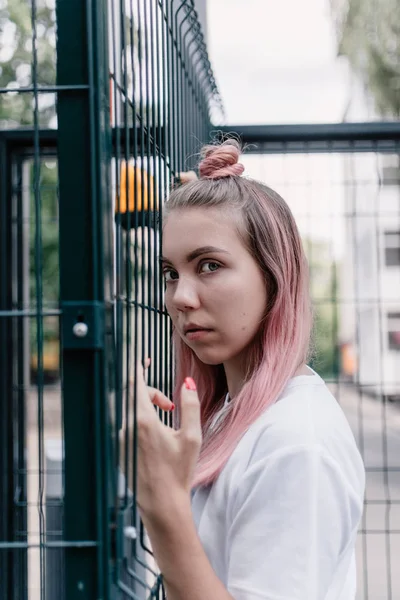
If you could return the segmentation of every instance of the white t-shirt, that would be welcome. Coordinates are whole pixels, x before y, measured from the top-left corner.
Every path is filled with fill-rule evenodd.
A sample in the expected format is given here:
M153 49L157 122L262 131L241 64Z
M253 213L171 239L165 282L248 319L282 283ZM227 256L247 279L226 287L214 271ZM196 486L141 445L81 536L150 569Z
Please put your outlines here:
M291 378L280 398L255 421L238 444L214 485L195 489L192 493L192 510L198 533L213 569L235 600L354 600L356 587L355 555L354 550L358 527L362 516L365 481L365 470L350 427L342 410L320 377L315 373Z

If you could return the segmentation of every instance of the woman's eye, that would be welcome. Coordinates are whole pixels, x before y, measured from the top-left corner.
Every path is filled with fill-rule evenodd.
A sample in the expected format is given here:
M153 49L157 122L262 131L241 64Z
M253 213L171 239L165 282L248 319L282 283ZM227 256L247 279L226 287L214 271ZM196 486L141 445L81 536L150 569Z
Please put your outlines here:
M201 266L201 272L206 273L213 272L219 269L220 267L221 266L217 263L212 261L206 261L208 262L204 262Z
M165 281L167 282L170 281L174 281L178 279L178 275L176 271L170 269L163 271Z

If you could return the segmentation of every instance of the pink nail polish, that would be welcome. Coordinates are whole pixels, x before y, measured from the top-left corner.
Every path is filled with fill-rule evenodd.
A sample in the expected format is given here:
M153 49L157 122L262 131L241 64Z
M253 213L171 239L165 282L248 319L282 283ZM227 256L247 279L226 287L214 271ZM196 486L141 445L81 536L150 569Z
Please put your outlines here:
M186 377L184 381L185 385L187 389L192 391L196 391L196 385L194 381L191 377Z
M173 411L175 409L175 405L173 402L170 408L170 411Z

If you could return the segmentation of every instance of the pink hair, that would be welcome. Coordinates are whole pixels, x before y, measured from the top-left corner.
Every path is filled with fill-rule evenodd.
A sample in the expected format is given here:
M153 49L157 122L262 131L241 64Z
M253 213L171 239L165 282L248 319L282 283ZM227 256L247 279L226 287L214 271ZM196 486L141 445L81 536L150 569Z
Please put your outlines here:
M240 163L237 162L240 155L238 147L230 143L225 143L220 146L215 146L209 145L204 147L202 151L203 157L204 157L199 166L199 173L201 178L214 179L218 179L230 176L240 176L244 171L244 166Z
M289 207L277 193L259 182L237 176L244 168L237 163L240 153L240 146L235 140L229 140L218 146L207 146L203 152L204 159L198 170L205 178L188 183L172 191L166 205L166 216L174 209L188 209L192 207L229 207L236 219L239 234L264 274L269 300L264 321L247 354L247 374L245 383L215 430L210 430L210 421L221 406L227 387L223 365L204 365L174 331L173 338L176 362L174 402L177 406L175 426L180 427L179 394L185 376L191 376L196 382L200 399L203 442L193 481L193 487L210 484L217 478L239 441L251 425L266 409L278 399L288 381L307 359L309 349L312 320L308 278L308 267L297 227Z

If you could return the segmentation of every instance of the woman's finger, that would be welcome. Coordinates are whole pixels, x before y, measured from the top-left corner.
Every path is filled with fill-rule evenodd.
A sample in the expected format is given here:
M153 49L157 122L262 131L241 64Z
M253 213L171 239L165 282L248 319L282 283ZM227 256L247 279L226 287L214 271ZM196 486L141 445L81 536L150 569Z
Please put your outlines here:
M144 366L143 370L144 378L146 377L147 371L151 363L151 359L152 358L148 357L144 360Z
M151 412L151 418L155 417L154 416L154 411L149 400L149 396L148 387L145 381L143 371L143 366L138 360L136 371L136 379L133 385L136 385L137 395L137 406L138 414L146 414L150 416Z
M155 404L163 410L173 410L174 406L172 402L159 390L147 385L144 379L143 369L139 362L137 364L136 377L138 412L142 414L149 414L149 410L154 417L154 412L151 408L151 403Z
M174 410L175 406L172 401L159 390L151 386L146 386L152 403L157 406L161 409L167 411ZM144 361L144 379L146 376L147 370L151 363L151 358L147 357Z
M174 410L175 406L172 401L159 390L150 386L147 387L151 402L162 410L169 411Z
M193 181L197 180L198 178L195 172L196 171L188 171L186 172L182 172L178 173L175 179L177 185L178 184L179 185L187 183Z
M200 404L194 380L190 377L187 377L181 389L181 431L185 439L192 443L197 443L200 447L202 436L200 410Z

